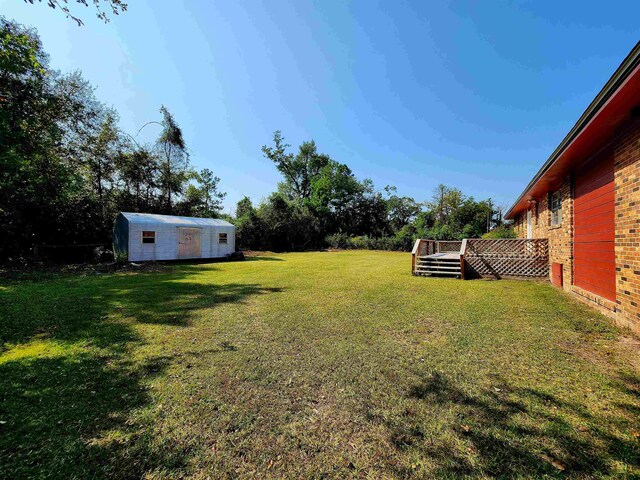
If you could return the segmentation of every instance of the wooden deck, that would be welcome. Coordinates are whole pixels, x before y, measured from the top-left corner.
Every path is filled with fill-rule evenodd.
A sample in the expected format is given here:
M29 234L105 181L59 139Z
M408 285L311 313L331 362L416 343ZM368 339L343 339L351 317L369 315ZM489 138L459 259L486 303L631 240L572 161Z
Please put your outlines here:
M434 259L435 260L454 260L459 261L460 257L460 254L456 252L444 252L442 253L437 253L429 255L422 256L418 257L422 260Z
M548 243L547 239L465 239L461 241L439 241L424 239L417 239L412 252L412 273L416 275L439 276L455 276L463 279L468 278L490 277L498 279L504 277L544 278L548 276L549 268Z

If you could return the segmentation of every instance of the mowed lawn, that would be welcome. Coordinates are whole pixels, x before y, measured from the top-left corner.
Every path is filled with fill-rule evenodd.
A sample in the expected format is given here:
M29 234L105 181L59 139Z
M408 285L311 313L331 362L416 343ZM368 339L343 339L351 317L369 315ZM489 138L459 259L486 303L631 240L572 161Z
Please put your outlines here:
M640 351L637 340L611 326L607 320L547 284L527 281L469 281L411 277L409 254L359 251L279 254L257 257L244 262L168 266L151 273L32 275L0 281L0 478L376 478L540 478L640 478Z

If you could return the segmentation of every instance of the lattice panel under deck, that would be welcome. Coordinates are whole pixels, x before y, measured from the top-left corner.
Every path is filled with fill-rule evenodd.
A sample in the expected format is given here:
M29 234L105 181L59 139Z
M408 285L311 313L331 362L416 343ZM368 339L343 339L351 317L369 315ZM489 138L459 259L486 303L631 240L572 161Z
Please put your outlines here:
M549 275L548 243L546 239L498 239L494 240L468 239L465 255L465 261L467 265L467 270L470 276L494 277L499 278L504 276L523 277L544 277Z

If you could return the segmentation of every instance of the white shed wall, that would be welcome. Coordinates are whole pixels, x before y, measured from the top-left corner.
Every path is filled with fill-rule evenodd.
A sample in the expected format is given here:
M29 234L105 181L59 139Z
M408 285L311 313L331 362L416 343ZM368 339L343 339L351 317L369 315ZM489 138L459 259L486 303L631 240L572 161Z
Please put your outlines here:
M143 224L129 223L129 244L128 261L137 261L170 260L178 259L178 232L179 226L163 223L152 224L148 223ZM224 257L235 251L235 226L209 226L195 227L189 226L186 228L199 228L201 232L201 242L202 254L200 258L215 258ZM156 231L155 243L142 244L142 231ZM228 244L218 244L218 234L222 232L228 234Z
M209 251L209 257L212 258L222 257L229 255L235 251L235 226L217 226L211 227L211 231L209 235L209 250L205 250L203 239L203 255L205 251ZM218 233L227 233L227 244L218 244Z

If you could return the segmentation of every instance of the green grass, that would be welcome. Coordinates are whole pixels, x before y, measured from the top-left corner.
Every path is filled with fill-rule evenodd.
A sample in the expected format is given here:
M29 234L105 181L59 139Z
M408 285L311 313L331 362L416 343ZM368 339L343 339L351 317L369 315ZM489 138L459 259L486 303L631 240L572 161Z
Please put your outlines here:
M636 341L611 326L607 320L545 283L518 281L466 281L412 277L408 253L352 252L284 254L253 258L245 262L171 266L158 272L91 275L33 275L0 281L0 478L342 478L346 477L381 478L514 478L640 478L640 355Z

